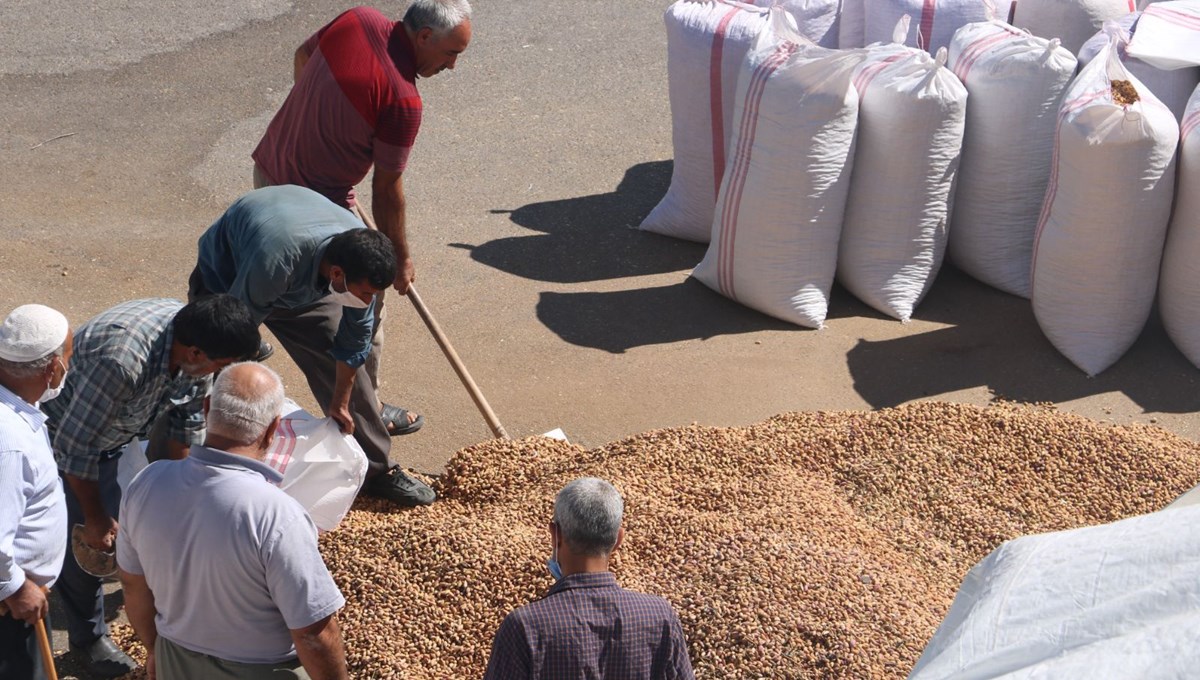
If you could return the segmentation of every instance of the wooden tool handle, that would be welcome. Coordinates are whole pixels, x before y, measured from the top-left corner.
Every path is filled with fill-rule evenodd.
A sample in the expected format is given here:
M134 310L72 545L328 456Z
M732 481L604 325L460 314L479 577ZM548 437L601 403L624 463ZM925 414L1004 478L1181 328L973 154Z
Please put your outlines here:
M54 663L53 653L45 625L44 619L38 619L35 624L35 629L39 644L44 667L49 680L58 680L56 669Z
M421 298L415 287L410 283L407 295L419 315L423 320L475 403L496 438L508 440L509 436L456 352Z

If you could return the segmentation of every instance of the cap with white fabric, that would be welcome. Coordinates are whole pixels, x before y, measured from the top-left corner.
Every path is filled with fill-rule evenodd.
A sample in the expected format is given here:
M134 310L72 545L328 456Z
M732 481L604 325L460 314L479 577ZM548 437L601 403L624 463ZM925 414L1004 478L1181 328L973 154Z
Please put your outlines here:
M45 357L59 348L66 341L69 325L65 316L52 308L38 304L27 304L16 308L6 317L0 327L0 359L18 363L30 362Z

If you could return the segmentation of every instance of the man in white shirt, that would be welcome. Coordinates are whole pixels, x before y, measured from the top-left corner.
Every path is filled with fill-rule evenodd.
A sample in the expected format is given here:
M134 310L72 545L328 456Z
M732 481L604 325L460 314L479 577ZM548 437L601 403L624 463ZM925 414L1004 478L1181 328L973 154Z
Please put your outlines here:
M220 372L205 405L207 428L204 446L193 445L188 458L153 462L128 485L121 506L122 529L117 536L117 558L129 620L150 653L146 664L150 677L165 680L199 678L347 680L348 674L340 630L334 617L345 602L318 552L316 528L302 506L276 486L283 477L262 461L279 424L284 392L277 374L257 363L238 363Z
M54 398L63 385L72 351L72 334L64 315L43 305L24 305L12 311L0 326L0 604L0 678L7 680L40 680L49 676L42 664L33 625L47 618L49 609L46 591L57 579L66 553L67 513L63 491L39 402Z

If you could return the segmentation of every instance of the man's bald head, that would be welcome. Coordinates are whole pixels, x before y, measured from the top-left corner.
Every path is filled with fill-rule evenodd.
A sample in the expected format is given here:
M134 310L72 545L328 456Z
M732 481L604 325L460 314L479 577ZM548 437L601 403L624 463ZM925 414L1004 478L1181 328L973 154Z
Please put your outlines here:
M214 382L207 412L207 426L210 436L216 436L240 445L251 445L264 438L268 431L279 418L284 398L284 391L281 380L275 372L259 363L251 362L234 363L221 371Z

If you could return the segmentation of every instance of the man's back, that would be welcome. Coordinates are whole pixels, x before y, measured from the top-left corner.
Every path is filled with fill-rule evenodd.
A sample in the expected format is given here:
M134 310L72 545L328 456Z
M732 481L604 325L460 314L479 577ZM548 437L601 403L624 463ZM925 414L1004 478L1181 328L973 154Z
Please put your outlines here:
M608 680L660 680L693 677L680 624L672 608L663 598L621 589L610 572L570 574L559 581L544 598L511 612L498 629L485 680L601 678Z
M390 172L402 172L421 121L421 101L415 85L416 73L412 47L403 25L390 21L376 9L361 6L345 12L313 36L301 47L312 55L288 97L252 155L272 184L296 184L314 189L342 206L353 200L353 186L363 179L373 163Z
M260 462L203 447L193 447L191 456L181 461L160 461L148 467L129 485L122 508L123 527L118 540L118 559L123 570L143 575L155 597L157 630L163 637L187 649L235 662L259 664L280 662L295 656L290 630L303 628L335 612L345 603L316 552L316 529L299 504L269 482L278 480L278 474Z

